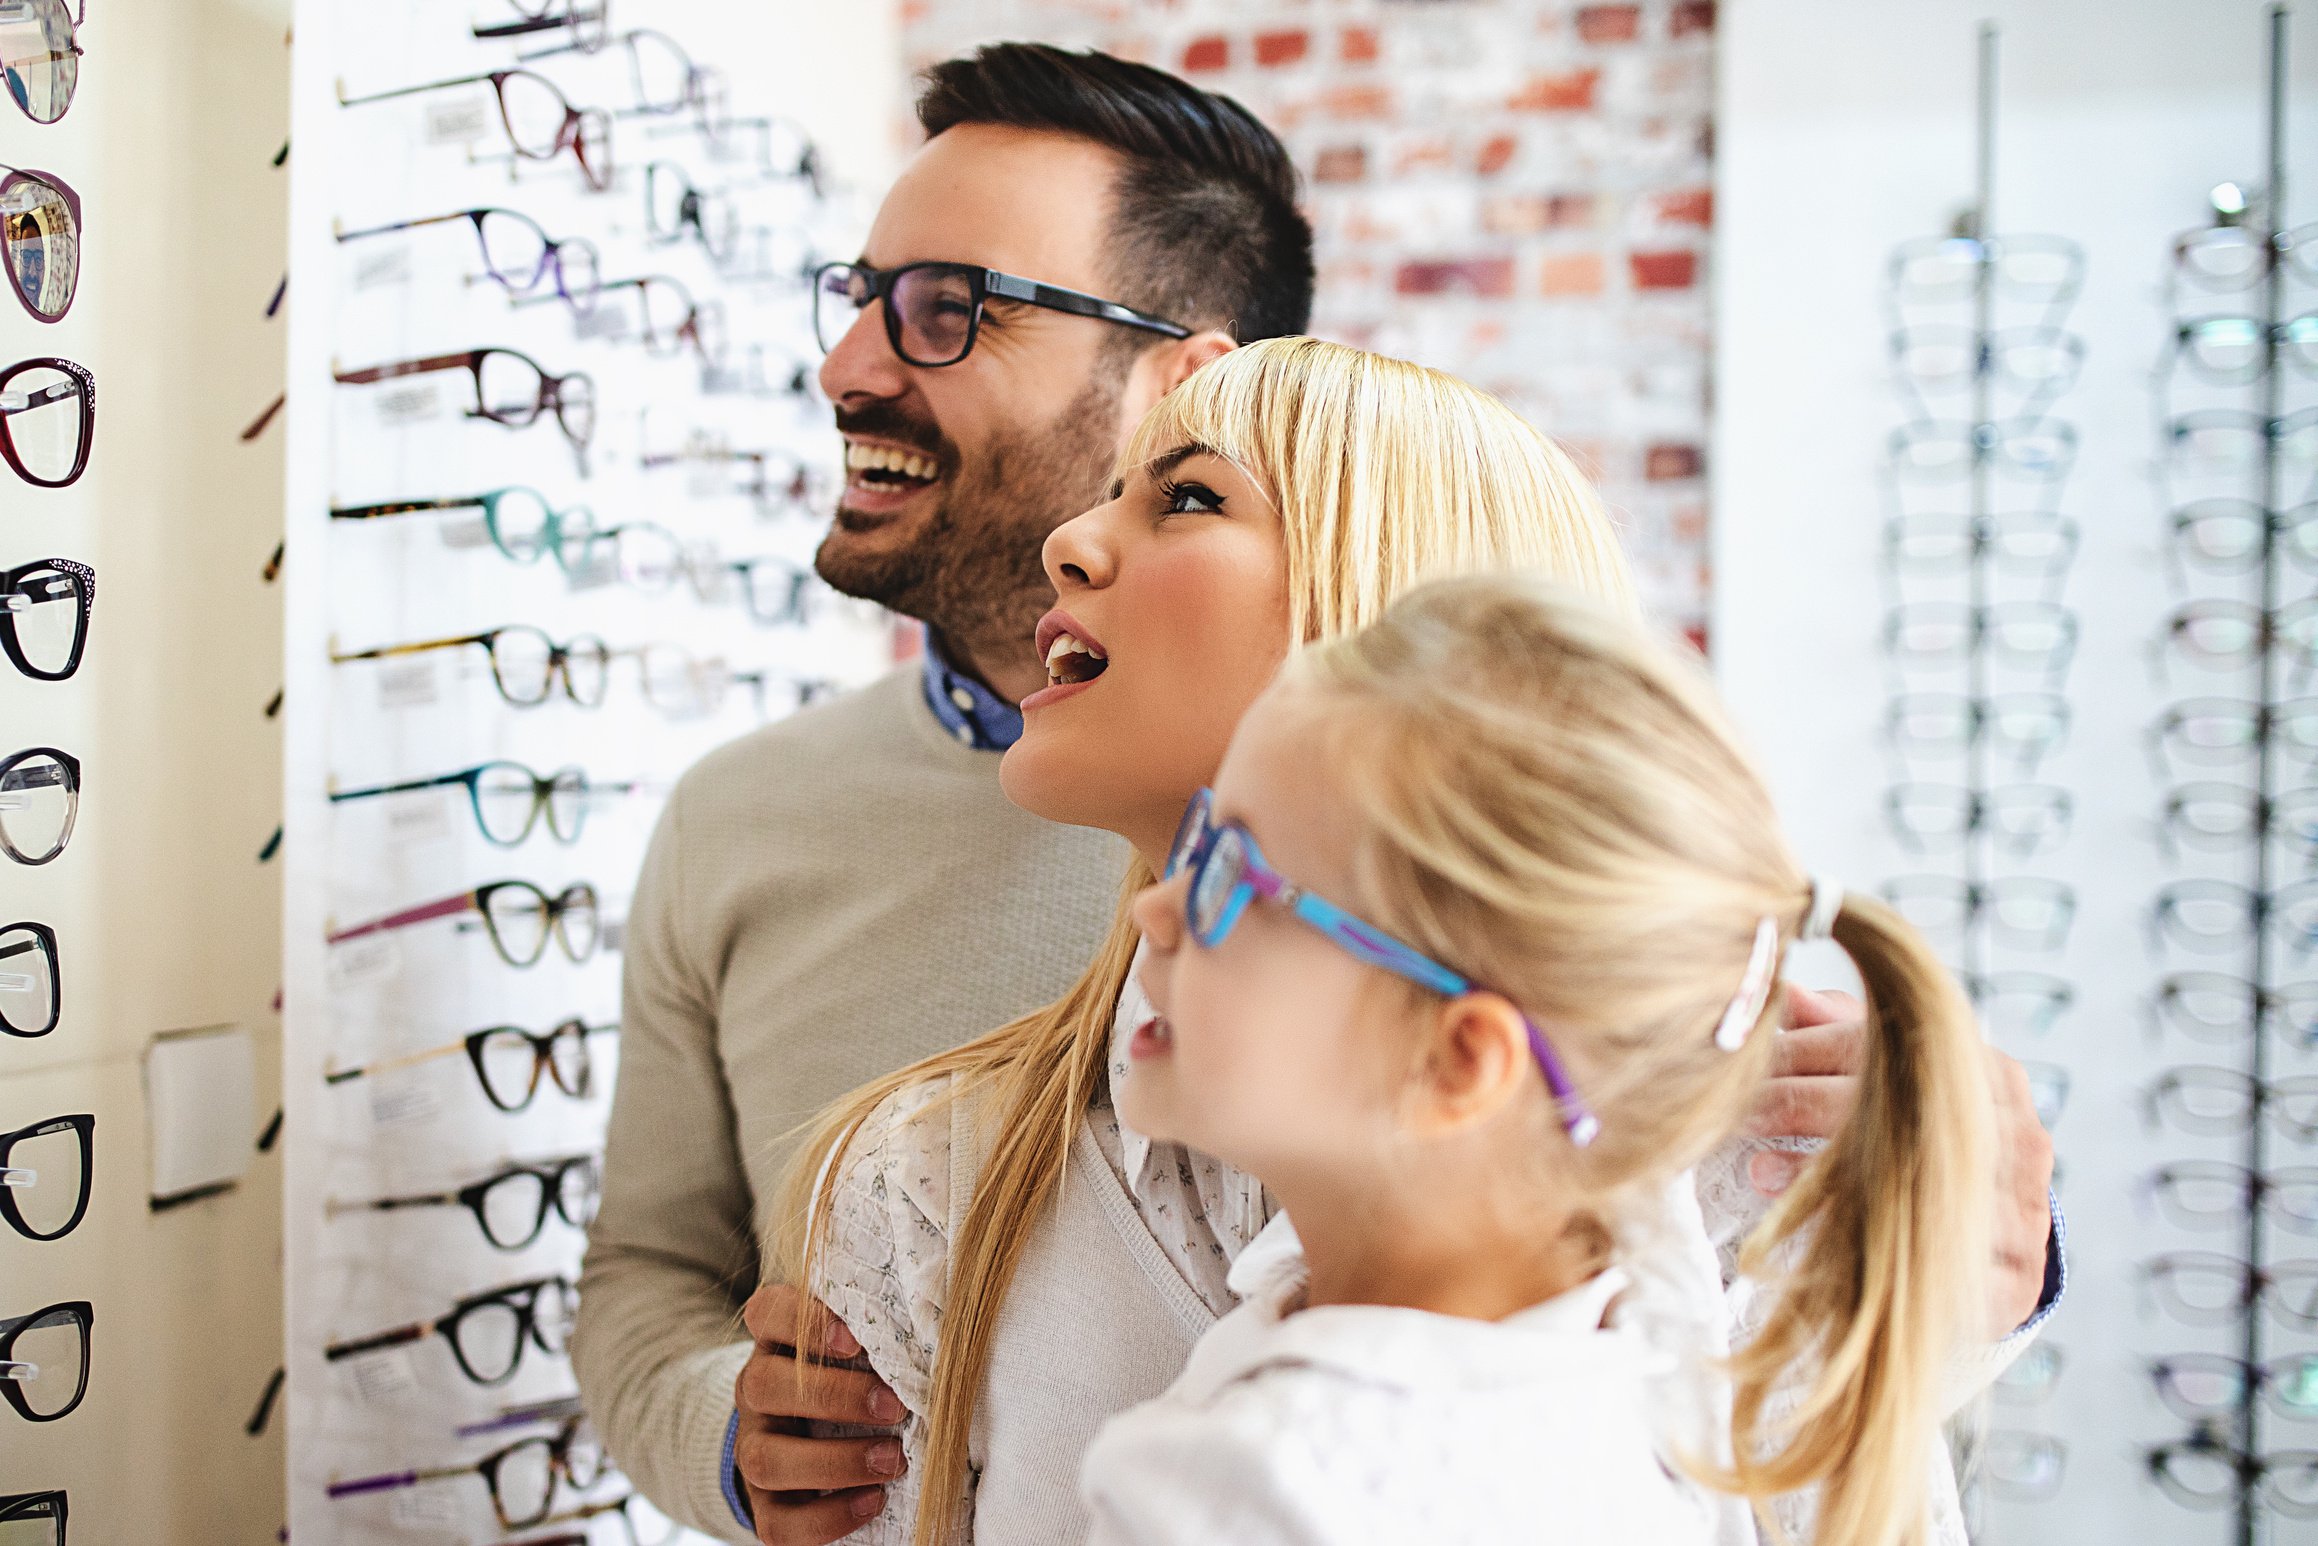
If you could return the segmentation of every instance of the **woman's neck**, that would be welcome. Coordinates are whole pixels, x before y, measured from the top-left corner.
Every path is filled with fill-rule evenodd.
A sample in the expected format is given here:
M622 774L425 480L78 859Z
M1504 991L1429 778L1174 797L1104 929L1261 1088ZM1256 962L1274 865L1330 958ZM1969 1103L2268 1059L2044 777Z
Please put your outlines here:
M1402 1307L1479 1320L1499 1320L1577 1287L1600 1269L1587 1230L1570 1230L1568 1214L1517 1213L1477 1202L1469 1196L1421 1196L1417 1187L1366 1188L1335 1184L1333 1178L1318 1184L1274 1189L1296 1227L1310 1273L1305 1305L1360 1304Z

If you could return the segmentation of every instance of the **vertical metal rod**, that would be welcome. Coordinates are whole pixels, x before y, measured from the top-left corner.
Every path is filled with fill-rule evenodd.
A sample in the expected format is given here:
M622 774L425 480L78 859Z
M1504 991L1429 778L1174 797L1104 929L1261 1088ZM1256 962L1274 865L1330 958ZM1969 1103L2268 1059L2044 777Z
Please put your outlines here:
M1977 33L1975 186L1971 236L1978 242L1974 297L1975 364L1971 410L1974 445L1969 515L1973 543L1969 576L1969 606L1976 633L1987 617L1992 599L1988 569L1992 523L1991 461L1993 454L1992 340L1996 283L1993 214L1997 33L1994 22L1984 22ZM1985 723L1969 743L1966 779L1975 825L1966 831L1962 857L1967 899L1985 899L1990 882L1992 833L1985 816L1991 781L1991 736ZM1995 912L1984 900L1965 930L1961 963L1969 981L1984 983L1992 966L1988 940ZM1990 687L1983 639L1976 638L1967 660L1967 697L1978 713L1986 714Z
M2263 1102L2270 1074L2268 1009L2274 972L2267 905L2273 884L2268 816L2276 793L2277 757L2270 721L2280 701L2279 654L2269 636L2270 622L2278 613L2282 581L2277 514L2285 505L2275 428L2282 406L2278 340L2285 298L2281 235L2285 231L2287 10L2283 3L2271 6L2268 18L2268 178L2260 211L2266 248L2264 363L2262 382L2264 526L2260 602L2264 624L2257 674L2262 732L2257 741L2257 815L2252 888L2255 899L2249 996L2252 1039L2250 1073L2255 1085L2255 1103L2246 1143L2246 1165L2256 1181L2248 1223L2248 1260L2258 1270L2266 1265L2266 1228L2258 1185L2267 1162L2267 1122ZM2249 1374L2241 1394L2241 1440L2248 1456L2263 1453L2261 1409L2255 1380ZM2251 1478L2241 1484L2238 1508L2240 1546L2254 1546L2267 1532ZM2243 1353L2249 1371L2260 1369L2264 1354L2263 1317L2259 1303L2247 1309Z

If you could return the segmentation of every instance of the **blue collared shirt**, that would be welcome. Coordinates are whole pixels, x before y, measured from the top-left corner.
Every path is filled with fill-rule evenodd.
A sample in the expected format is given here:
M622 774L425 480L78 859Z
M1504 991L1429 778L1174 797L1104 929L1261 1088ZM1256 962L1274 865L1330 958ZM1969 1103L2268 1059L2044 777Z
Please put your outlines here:
M943 727L962 744L977 750L1004 751L1022 737L1023 719L1018 707L995 694L977 679L955 667L944 655L936 634L927 630L923 655L923 690L927 704Z

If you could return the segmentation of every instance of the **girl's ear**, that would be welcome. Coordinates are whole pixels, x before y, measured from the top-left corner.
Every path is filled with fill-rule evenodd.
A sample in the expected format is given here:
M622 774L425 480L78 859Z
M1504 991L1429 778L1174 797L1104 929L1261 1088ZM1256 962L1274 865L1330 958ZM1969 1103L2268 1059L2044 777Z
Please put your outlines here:
M1418 1064L1409 1113L1410 1125L1420 1137L1444 1137L1489 1121L1523 1094L1532 1071L1526 1028L1520 1010L1496 993L1470 992L1448 1000L1434 1014Z

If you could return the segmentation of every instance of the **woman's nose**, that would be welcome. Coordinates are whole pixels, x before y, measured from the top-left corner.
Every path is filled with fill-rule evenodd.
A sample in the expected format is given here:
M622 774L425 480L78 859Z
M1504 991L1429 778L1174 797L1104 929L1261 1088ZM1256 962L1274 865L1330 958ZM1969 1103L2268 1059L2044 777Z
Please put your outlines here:
M1042 549L1042 565L1059 595L1076 590L1099 589L1111 583L1117 573L1117 557L1108 519L1117 506L1116 501L1096 507L1061 524L1047 538Z

